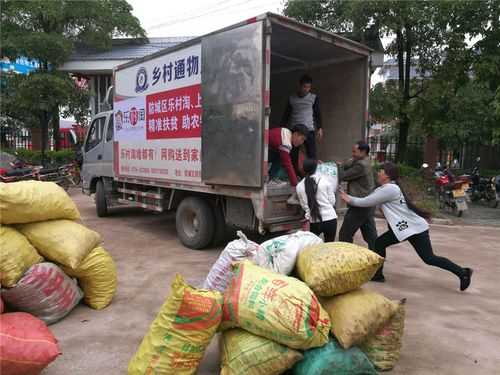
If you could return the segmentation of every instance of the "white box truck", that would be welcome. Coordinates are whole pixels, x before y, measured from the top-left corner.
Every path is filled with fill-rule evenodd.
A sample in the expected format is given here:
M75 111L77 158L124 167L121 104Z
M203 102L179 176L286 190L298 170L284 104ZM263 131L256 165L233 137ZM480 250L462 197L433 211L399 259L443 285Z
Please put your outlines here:
M267 183L268 129L279 125L289 95L296 90L300 76L306 72L314 78L313 91L320 96L325 137L318 147L319 160L343 159L349 155L352 144L363 137L367 115L371 49L341 36L303 24L282 16L268 13L114 68L113 110L100 113L93 118L84 143L82 175L84 192L95 195L97 214L103 216L116 206L131 205L158 212L176 209L176 228L181 242L189 248L202 249L217 241L225 234L226 225L261 232L278 232L300 228L303 214L299 206L286 204L293 189L288 185L276 187Z

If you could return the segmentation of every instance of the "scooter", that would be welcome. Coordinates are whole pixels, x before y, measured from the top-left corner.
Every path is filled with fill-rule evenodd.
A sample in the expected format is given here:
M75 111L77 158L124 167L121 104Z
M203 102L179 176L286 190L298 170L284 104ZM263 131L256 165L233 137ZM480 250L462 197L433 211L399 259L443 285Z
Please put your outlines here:
M469 184L466 178L455 178L449 169L445 168L437 177L435 181L436 189L440 208L443 209L447 207L451 209L458 217L462 216L464 211L468 210L467 199L467 194L466 192L469 188Z

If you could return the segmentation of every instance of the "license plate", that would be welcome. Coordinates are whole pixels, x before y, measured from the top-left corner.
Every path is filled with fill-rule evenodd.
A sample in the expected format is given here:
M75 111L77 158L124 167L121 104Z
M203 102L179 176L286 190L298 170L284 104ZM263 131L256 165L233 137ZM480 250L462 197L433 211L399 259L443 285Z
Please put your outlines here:
M454 198L463 197L465 196L465 191L460 189L455 189L457 190L453 190L453 196Z
M456 205L458 210L461 211L467 210L467 204L465 200L466 199L460 198L456 200Z

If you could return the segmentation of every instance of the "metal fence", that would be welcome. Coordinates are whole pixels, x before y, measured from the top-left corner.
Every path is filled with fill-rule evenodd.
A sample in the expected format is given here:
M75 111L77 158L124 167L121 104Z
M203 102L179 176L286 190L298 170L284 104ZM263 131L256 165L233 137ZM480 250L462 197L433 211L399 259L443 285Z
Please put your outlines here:
M26 128L15 127L5 126L0 126L0 133L1 147L3 150L8 149L12 150L16 150L21 148L30 149L32 148L32 139L31 130Z
M372 158L380 162L390 161L395 162L397 158L397 142L390 142L392 143L378 144L371 144L371 154ZM406 157L404 163L408 165L419 169L423 162L424 154L424 142L408 142L407 145Z

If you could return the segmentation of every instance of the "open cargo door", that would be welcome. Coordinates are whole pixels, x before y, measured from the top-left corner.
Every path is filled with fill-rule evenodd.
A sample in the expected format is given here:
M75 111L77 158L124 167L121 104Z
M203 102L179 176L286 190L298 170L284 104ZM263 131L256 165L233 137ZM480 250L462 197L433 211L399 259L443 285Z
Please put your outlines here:
M263 182L263 105L262 101L263 71L263 22L256 22L202 38L202 89L203 111L202 142L202 178L204 183L250 187L261 187Z

